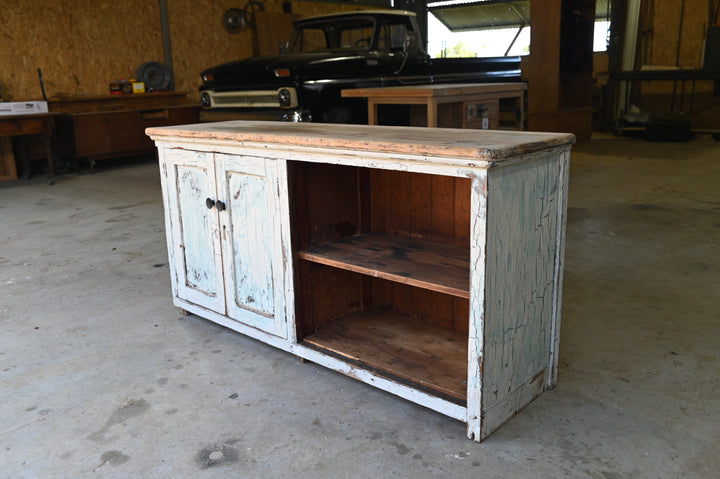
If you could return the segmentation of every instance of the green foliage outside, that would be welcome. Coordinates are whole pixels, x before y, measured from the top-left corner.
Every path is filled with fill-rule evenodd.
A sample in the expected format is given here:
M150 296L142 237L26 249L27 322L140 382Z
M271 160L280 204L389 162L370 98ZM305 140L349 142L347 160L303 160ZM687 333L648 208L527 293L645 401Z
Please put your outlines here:
M477 51L473 45L469 45L464 42L458 42L453 45L445 49L444 54L445 58L458 58L477 57Z
M498 55L498 52L489 53L485 50L489 47L486 45L480 45L472 43L468 43L460 41L450 46L446 46L443 52L441 52L441 56L447 58L457 58L480 57ZM529 46L524 46L522 55L526 55L529 54Z

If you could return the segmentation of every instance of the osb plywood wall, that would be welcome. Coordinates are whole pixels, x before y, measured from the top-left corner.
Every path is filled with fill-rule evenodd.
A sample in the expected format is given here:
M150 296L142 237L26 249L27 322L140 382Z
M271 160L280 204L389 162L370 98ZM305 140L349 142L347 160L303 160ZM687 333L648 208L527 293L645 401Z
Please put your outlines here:
M708 0L684 0L684 10L682 0L654 0L654 10L649 38L650 42L649 54L646 63L650 65L663 66L679 66L683 68L701 68L702 66L705 37L708 26ZM677 57L679 49L679 60Z
M3 46L0 50L0 81L2 98L7 101L37 100L42 98L37 68L42 69L47 97L105 95L109 93L109 83L118 78L131 78L142 63L152 61L164 62L164 53L159 0L28 0L16 1L0 0L0 36ZM227 33L222 22L224 12L231 8L243 8L248 0L167 0L168 15L176 91L188 91L190 101L198 101L199 72L208 66L252 56L253 30L248 29L236 34ZM324 3L292 2L292 11L302 17L355 8ZM265 11L282 13L282 0L264 0L263 5Z
M42 99L37 69L42 69L48 96L67 94L108 94L108 84L116 78L132 76L141 62L163 58L161 31L159 27L159 7L157 2L130 1L121 4L111 0L25 0L16 2L6 1L0 2L0 16L4 20L0 26L0 36L6 48L0 49L0 82L3 86L3 98L14 100Z
M651 8L652 15L646 20L644 35L641 26L638 41L638 54L635 65L644 66L695 69L702 69L705 38L710 21L707 0L655 0L643 6ZM651 112L661 114L676 114L680 111L688 112L691 106L689 98L693 95L693 107L692 122L695 128L718 128L718 112L720 112L720 101L713 95L714 85L712 81L685 82L658 81L644 82L636 86L636 95L633 100L637 105ZM674 103L672 95L673 90L676 94Z
M678 66L682 68L698 69L702 68L704 44L708 25L708 0L684 0L685 5L681 20L682 0L643 0L643 7L652 12L652 16L640 19L637 50L635 61L636 66L674 67ZM595 72L604 72L607 68L607 58L601 58L607 54L595 54Z

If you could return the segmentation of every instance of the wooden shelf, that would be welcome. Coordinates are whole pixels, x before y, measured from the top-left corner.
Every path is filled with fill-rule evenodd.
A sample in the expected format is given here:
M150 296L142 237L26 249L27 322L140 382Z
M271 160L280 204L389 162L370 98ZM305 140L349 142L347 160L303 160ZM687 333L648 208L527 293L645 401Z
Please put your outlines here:
M464 406L467 399L467 335L392 313L372 311L360 313L319 326L315 334L305 337L303 344L408 385Z
M344 238L302 251L298 254L302 259L388 280L469 299L469 262L470 250L466 248L380 233L367 233Z

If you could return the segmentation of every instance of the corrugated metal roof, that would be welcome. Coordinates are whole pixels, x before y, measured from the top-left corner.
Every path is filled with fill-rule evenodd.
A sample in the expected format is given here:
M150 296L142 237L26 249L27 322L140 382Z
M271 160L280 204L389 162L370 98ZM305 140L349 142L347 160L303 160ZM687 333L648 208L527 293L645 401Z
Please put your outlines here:
M429 11L434 15L450 30L454 32L499 28L511 28L529 24L530 10L530 0L525 0L514 1L492 2L479 2L463 4L445 5L438 7L429 6Z
M596 20L610 20L610 0L596 0Z
M448 0L450 1L428 2L428 10L451 31L456 32L488 29L517 28L530 24L530 0ZM608 0L596 0L596 19L608 19Z

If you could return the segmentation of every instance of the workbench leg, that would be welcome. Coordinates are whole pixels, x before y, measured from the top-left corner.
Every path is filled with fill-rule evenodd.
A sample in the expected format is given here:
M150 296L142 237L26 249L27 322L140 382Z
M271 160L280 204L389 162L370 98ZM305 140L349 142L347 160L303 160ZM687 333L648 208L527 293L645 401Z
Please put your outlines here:
M32 175L32 165L30 156L30 152L24 137L19 137L17 141L18 149L18 153L20 154L23 165L24 173L23 175L25 180L28 180Z
M45 146L47 162L48 166L48 170L46 174L49 184L52 185L54 184L55 172L55 166L56 160L53 147L52 140L52 136L51 132L46 132L43 138Z
M373 101L368 100L368 125L378 125L378 104Z
M430 127L436 128L438 124L437 122L438 110L437 101L430 100L427 104L427 126Z
M2 179L17 180L17 172L16 161L13 146L13 137L0 137L0 172L5 171L6 175L4 175Z

